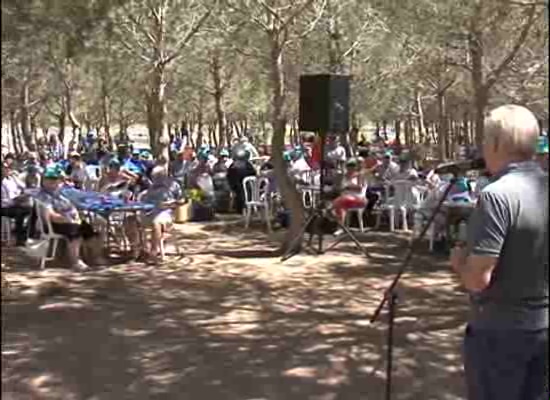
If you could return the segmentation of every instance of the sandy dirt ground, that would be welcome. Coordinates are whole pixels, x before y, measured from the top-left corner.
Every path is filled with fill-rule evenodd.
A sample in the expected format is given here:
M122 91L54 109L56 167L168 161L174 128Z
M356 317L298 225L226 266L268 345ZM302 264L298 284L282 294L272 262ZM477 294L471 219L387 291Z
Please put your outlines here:
M172 256L161 266L119 262L84 274L51 267L43 271L8 248L2 251L2 274L10 282L11 292L2 291L2 393L5 400L295 400L384 400L386 353L387 312L374 325L368 321L399 266L410 240L403 234L377 232L359 236L371 255L367 260L347 241L323 256L301 254L283 263L272 254L283 233L266 235L260 226L244 230L241 224L226 222L177 225L172 240L178 240L182 255ZM447 260L421 251L399 285L396 325L392 400L464 400L461 342L467 307L465 295L450 272Z

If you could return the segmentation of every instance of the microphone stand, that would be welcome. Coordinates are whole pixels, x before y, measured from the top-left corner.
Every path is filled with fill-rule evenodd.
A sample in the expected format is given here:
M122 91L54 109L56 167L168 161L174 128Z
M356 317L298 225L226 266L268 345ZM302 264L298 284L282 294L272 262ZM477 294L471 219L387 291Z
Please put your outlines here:
M391 400L392 386L393 360L394 323L398 298L396 288L401 278L411 261L418 243L424 238L429 228L434 221L437 215L441 210L445 201L456 181L456 178L453 178L443 194L419 235L410 245L407 254L402 263L395 277L386 291L383 298L379 304L370 320L371 324L377 321L387 302L388 306L388 324L386 356L387 356L386 373L385 400Z

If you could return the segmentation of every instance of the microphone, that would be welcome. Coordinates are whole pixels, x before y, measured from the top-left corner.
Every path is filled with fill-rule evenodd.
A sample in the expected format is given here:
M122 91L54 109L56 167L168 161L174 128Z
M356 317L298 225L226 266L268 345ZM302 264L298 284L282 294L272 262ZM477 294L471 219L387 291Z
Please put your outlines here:
M486 164L484 158L474 158L476 159L454 161L440 164L434 168L434 171L439 174L443 174L454 173L458 171L483 170L486 168Z

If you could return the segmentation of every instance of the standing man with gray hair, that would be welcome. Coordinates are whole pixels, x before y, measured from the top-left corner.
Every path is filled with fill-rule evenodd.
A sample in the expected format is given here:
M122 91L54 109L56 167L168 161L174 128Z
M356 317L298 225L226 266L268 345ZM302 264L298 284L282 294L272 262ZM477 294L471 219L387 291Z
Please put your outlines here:
M471 315L466 331L464 345L465 367L469 400L548 400L548 329L549 325L548 306L548 176L534 160L539 129L537 120L529 110L520 106L508 105L493 110L486 119L483 152L487 167L493 176L490 183L480 193L477 207L470 220L466 248L454 247L451 256L451 264L471 296Z

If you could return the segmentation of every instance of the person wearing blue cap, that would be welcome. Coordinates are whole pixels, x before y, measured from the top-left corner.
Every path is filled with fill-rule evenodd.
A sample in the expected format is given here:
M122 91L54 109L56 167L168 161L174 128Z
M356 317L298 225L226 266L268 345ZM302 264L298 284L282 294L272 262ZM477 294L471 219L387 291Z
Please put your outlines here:
M25 188L30 189L35 189L40 187L42 170L35 165L28 165L21 176L22 181L24 182Z
M295 147L290 153L291 158L291 162L288 174L297 182L308 183L309 179L308 176L311 172L311 168L305 159L304 154L301 147Z
M128 162L132 167L134 172L141 175L145 173L146 169L143 162L141 158L141 150L137 149L133 149L132 152L131 158Z
M44 172L42 179L42 187L36 198L47 207L42 212L44 213L43 218L48 218L51 222L52 228L54 232L64 237L68 243L67 249L70 263L72 268L79 271L83 271L88 269L88 265L80 258L80 249L83 239L90 248L101 248L101 244L97 242L97 235L89 224L81 220L78 211L71 201L62 195L60 190L63 176L61 171L57 168L47 168Z
M213 178L215 202L216 211L221 213L224 212L228 212L230 208L231 190L227 178L227 172L232 160L229 159L229 150L223 149L219 152L217 161L213 167Z
M119 160L114 158L109 161L108 166L106 170L102 175L98 183L98 191L103 192L109 191L112 187L117 187L124 184L129 184L133 182L133 180L121 171L121 164Z
M391 181L397 178L400 172L400 168L398 164L393 160L393 153L391 150L387 150L384 155L382 162L380 174L384 182L385 181Z
M198 183L198 179L201 177L207 176L211 178L212 174L212 170L208 162L209 158L209 152L204 150L198 152L197 157L197 163L190 171L188 184L190 189L200 189L200 185Z
M229 159L229 151L226 149L221 149L218 155L218 158L216 162L213 167L213 172L214 174L221 173L226 173L228 168L231 163L232 160Z

